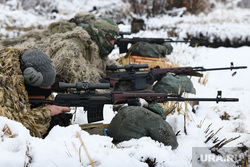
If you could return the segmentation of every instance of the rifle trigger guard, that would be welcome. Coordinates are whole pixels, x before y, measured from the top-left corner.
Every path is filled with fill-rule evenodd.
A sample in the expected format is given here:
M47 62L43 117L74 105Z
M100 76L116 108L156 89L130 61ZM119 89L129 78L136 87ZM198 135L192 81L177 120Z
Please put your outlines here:
M157 76L155 75L151 72L149 72L149 74L147 76L146 80L147 84L151 85L157 80Z

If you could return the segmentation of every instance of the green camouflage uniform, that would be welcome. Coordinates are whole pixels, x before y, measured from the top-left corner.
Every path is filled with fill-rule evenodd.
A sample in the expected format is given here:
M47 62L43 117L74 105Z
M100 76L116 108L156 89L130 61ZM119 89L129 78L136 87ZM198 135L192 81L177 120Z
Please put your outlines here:
M23 50L13 49L4 49L0 51L0 105L1 103L0 110L0 116L4 116L9 119L14 120L20 122L28 129L29 129L32 136L41 137L45 134L50 124L51 117L50 116L50 110L42 106L37 108L31 109L28 98L28 94L25 88L24 84L24 80L21 69L20 70L19 56L25 52Z

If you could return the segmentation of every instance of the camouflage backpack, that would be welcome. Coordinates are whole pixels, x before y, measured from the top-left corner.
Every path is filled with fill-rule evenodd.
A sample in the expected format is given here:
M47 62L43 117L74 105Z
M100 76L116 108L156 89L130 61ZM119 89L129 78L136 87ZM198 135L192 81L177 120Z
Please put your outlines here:
M108 128L107 132L108 136L113 137L113 142L115 143L124 141L129 140L133 138L138 139L142 137L150 137L154 140L161 142L165 145L170 146L174 149L178 147L178 144L175 133L169 123L162 119L161 116L143 107L135 106L125 106L120 109L118 113L112 120L108 127Z
M184 92L195 94L196 92L196 91L191 80L185 75L177 75L175 76L171 74L166 74L163 78L154 85L153 89L155 92L162 93L167 93L181 94Z
M138 42L133 45L132 45L127 54L128 55L141 56L146 57L161 58L165 58L165 56L170 54L172 52L173 48L170 44L165 43L161 44L150 43L144 42Z

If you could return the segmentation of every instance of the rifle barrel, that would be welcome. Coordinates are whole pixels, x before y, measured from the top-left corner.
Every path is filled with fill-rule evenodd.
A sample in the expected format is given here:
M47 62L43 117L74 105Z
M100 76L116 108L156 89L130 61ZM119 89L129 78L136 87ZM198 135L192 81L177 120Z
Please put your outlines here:
M248 67L246 66L238 66L234 67L229 67L215 68L208 68L208 69L201 67L195 67L194 66L193 71L211 71L222 70L226 70L241 69L245 69Z
M67 83L61 82L59 82L59 88L75 88L79 90L97 89L109 89L110 87L110 83L94 83L82 82L78 82L74 84Z
M106 66L106 70L110 70L114 71L120 69L130 70L134 69L147 68L148 68L148 64L128 64L124 66L114 65L108 65Z
M166 101L200 101L209 102L213 101L218 102L237 102L240 100L237 98L181 98L183 97L175 98L168 98L167 96Z

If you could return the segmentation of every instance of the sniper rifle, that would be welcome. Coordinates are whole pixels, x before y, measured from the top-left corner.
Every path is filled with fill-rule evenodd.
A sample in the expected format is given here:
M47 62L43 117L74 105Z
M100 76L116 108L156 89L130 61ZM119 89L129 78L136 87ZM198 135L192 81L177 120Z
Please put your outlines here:
M99 83L77 82L76 84L72 84L60 82L59 84L59 88L66 89L71 88L71 93L65 94L57 94L54 100L47 100L35 97L29 97L29 102L36 105L40 104L52 104L61 106L76 107L84 107L84 110L87 111L87 118L89 123L103 120L103 108L105 104L122 104L127 103L130 105L136 105L140 104L138 98L142 98L149 102L157 102L162 103L170 101L205 101L226 102L236 102L240 100L237 98L221 98L221 91L218 91L217 98L185 98L178 95L169 95L162 93L130 93L114 92L110 91L109 93L96 93L96 89L109 89L111 84L105 83Z
M129 49L128 48L128 44L132 44L132 45L138 42L157 43L155 44L172 43L190 43L191 46L195 46L203 42L202 40L194 39L196 38L189 40L174 40L170 38L142 38L138 37L128 38L124 38L124 35L129 35L132 33L126 32L119 32L120 37L116 39L115 43L119 48L119 53L127 53Z
M148 68L148 64L128 64L124 66L110 65L112 66L106 66L106 70L110 70L111 71L110 75L101 78L99 82L106 83L110 83L114 90L115 90L116 86L116 84L122 81L130 81L132 84L132 90L136 91L139 90L143 90L147 88L147 84L151 85L156 81L158 81L162 79L167 73L172 73L178 75L186 75L202 77L204 75L200 73L197 72L211 71L224 70L229 70L244 69L248 67L246 66L234 66L232 61L230 67L216 68L193 67L182 67L162 68L158 67L152 68L149 70L139 70L141 69ZM116 71L120 69L124 69L126 71Z

